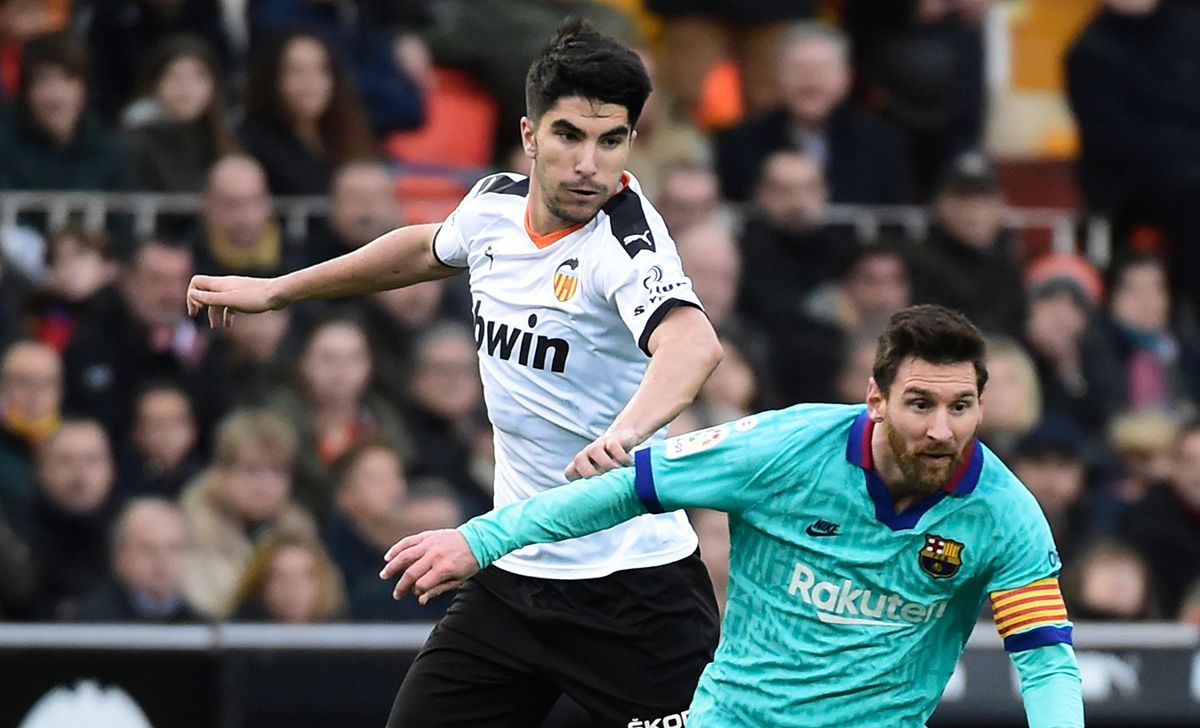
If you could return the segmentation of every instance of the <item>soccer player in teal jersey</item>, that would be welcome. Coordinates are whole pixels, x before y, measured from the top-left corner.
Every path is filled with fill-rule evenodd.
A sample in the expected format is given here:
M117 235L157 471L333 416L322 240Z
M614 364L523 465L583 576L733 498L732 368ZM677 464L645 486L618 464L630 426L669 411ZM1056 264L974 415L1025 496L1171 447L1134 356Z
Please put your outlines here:
M917 305L894 315L880 341L865 406L799 405L684 435L636 452L633 466L552 490L481 516L454 530L428 532L401 541L388 552L383 578L403 572L396 594L411 589L426 599L448 590L504 554L528 544L562 540L604 529L641 513L703 506L729 512L731 579L720 647L699 683L686 724L694 728L744 726L922 726L933 711L986 599L990 597L998 630L1019 674L1028 723L1037 728L1083 726L1083 709L1069 621L1056 583L1060 565L1048 524L1031 495L997 457L976 439L987 375L982 337L966 318L940 307Z

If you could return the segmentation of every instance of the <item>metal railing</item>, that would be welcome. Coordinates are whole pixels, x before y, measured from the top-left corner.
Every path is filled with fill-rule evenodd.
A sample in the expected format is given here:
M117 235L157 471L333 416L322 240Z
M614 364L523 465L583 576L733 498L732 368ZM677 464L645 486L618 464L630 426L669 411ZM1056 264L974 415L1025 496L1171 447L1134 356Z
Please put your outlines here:
M201 196L193 194L33 191L0 192L0 228L15 225L20 214L32 212L46 214L48 230L60 227L74 216L78 216L86 227L93 230L101 229L110 215L132 215L134 232L140 237L153 235L160 215L196 214L201 208ZM1042 231L1048 233L1054 252L1074 252L1081 249L1098 265L1108 262L1111 247L1109 226L1102 218L1082 218L1077 211L1064 208L1008 208L1005 223L1019 232ZM909 238L919 240L925 236L930 223L927 208L916 206L831 205L828 211L828 222L853 227L862 240L875 240L885 228L901 228ZM312 220L326 217L329 207L328 196L277 196L272 201L290 240L304 240ZM428 199L442 199L443 195L431 195Z

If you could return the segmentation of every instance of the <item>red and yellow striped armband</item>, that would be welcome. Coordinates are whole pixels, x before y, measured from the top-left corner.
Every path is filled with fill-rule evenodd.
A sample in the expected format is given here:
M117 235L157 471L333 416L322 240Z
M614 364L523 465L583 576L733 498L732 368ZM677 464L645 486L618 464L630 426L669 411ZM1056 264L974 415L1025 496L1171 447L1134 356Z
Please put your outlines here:
M1071 627L1059 588L1058 579L1051 577L1035 581L1023 587L992 592L990 596L996 628L1004 642L1006 651L1015 652L1053 644L1071 643Z

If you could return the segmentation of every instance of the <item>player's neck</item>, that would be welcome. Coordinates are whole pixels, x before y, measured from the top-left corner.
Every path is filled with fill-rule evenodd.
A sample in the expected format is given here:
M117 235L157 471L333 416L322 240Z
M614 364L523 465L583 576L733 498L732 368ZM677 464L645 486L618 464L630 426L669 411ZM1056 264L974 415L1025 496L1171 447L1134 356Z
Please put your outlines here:
M530 174L529 195L527 199L527 205L526 216L529 229L538 235L549 235L574 225L571 221L564 220L553 213L547 206L536 176L536 171L531 170Z

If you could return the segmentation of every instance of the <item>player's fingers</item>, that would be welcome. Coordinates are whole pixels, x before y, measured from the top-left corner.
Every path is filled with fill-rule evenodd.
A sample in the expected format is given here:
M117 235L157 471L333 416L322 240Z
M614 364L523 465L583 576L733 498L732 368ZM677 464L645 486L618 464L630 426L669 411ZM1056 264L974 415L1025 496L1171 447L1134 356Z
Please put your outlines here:
M614 438L605 441L604 446L605 452L616 462L622 465L628 465L632 464L632 458L619 441Z
M595 466L590 458L586 453L582 453L574 460L575 469L581 479L591 477L597 473Z
M226 306L222 312L223 324L225 328L231 327L234 319L234 312Z
M613 458L607 451L602 443L596 443L586 451L593 467L593 475L597 474L620 467L621 463Z
M389 560L380 573L381 579L388 579L392 578L401 572L406 571L416 562L425 555L425 548L420 545L416 545L400 552Z
M393 591L393 597L397 600L401 599L429 569L432 563L429 559L422 558L404 570L404 572Z
M565 478L569 481L573 481L581 478L573 461L563 472Z
M407 536L402 539L389 548L383 557L385 561L389 561L395 556L407 548L421 542L424 538L424 533Z
M461 585L462 579L450 579L439 584L421 595L418 600L420 604L425 605L431 600L439 596L444 593L456 588Z
M217 306L209 305L208 308L208 317L211 329L217 329L220 313Z

